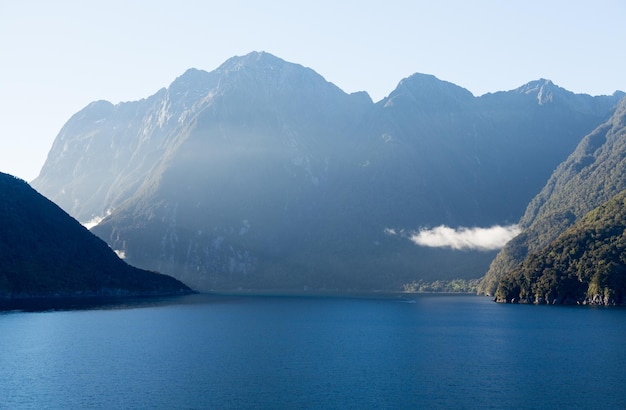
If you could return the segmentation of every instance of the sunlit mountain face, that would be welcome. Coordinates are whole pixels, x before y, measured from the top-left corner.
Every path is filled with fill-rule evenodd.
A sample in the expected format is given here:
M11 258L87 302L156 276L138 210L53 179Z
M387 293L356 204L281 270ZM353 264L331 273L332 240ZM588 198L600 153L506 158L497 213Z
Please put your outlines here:
M573 151L580 139L609 117L621 95L595 97L570 93L546 80L539 80L514 90L476 97L463 88L428 75L415 74L401 81L388 97L376 103L365 93L347 94L314 71L265 53L254 53L230 59L214 71L188 70L169 86L142 100L114 105L104 101L92 103L70 118L57 137L34 186L83 223L104 217L92 230L133 264L172 275L197 289L253 289L398 290L410 282L482 277L504 240L472 239L460 248L453 246L454 236L426 243L414 239L425 232L479 233L512 232L525 209L559 163Z

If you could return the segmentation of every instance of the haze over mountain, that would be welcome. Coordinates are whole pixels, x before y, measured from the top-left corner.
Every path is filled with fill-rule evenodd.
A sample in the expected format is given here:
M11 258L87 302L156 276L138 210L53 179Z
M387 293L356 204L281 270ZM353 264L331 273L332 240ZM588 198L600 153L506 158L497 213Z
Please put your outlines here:
M94 102L73 116L60 131L34 186L82 222L106 216L93 230L135 265L171 274L198 289L398 289L410 281L481 277L498 248L475 245L472 240L457 248L449 242L419 241L420 233L438 235L437 227L465 228L503 226L514 234L513 224L556 166L572 152L582 137L608 118L623 93L597 97L570 93L547 80L538 80L511 91L474 97L469 91L430 75L415 74L401 81L388 97L374 104L366 93L346 94L312 70L267 54L257 52L228 60L213 72L190 69L166 88L143 100L113 105L104 101Z
M120 260L106 244L53 203L39 194L25 182L7 174L0 173L0 225L2 232L0 236L0 301L29 298L116 296L170 295L192 293L188 287L171 277L135 268Z
M569 227L595 208L603 204L626 188L626 99L621 99L612 117L585 136L576 149L554 172L540 193L531 201L519 223L524 232L511 241L497 255L480 286L480 291L487 294L493 294L501 278L513 271L527 256L540 251L547 246Z

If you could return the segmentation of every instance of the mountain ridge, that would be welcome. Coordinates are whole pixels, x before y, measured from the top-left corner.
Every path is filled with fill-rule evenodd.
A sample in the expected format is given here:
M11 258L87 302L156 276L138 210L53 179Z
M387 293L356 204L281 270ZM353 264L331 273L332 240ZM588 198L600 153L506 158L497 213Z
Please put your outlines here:
M480 292L491 294L496 290L497 282L524 259L528 254L536 252L547 245L566 229L588 212L607 201L626 187L626 161L622 158L626 148L626 98L621 98L612 117L584 137L573 152L553 173L544 187L529 204L519 223L523 231L519 237L512 240L496 257L479 288Z
M211 73L188 70L169 86L146 99L117 108L116 114L99 123L74 117L64 127L34 185L82 221L109 214L93 231L137 265L173 274L204 289L249 287L336 288L401 288L403 284L426 279L476 278L482 275L496 252L456 252L418 247L405 238L386 234L388 228L399 232L427 226L489 226L517 221L525 207L554 169L573 150L583 136L609 117L615 97L600 99L585 112L556 98L540 105L536 97L512 91L476 97L463 88L428 75L417 74L404 79L387 98L375 103L364 93L347 94L312 70L260 52L233 58ZM67 137L73 141L63 153L61 140Z
M39 298L81 297L158 296L187 294L192 292L188 287L171 277L135 268L122 261L104 242L78 223L53 203L38 193L25 182L8 174L0 173L0 224L2 231L0 244L0 301Z

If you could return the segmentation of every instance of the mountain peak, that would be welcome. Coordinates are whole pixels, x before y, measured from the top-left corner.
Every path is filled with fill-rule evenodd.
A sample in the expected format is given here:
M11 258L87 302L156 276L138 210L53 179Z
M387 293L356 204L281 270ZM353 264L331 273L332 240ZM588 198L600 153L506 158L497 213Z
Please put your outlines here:
M404 100L411 101L430 108L446 106L452 103L456 104L474 99L473 94L469 91L452 83L438 79L435 75L416 73L401 80L395 90L385 99L383 103L386 108L397 104Z
M554 88L554 87L558 88L552 81L548 79L540 78L540 79L532 81L518 88L516 91L523 93L530 93L541 89L546 87L550 88Z
M210 81L211 73L194 68L190 68L172 82L169 87L170 93L174 93L183 92L187 90L201 90L206 91L207 85Z
M286 61L269 53L255 51L242 56L236 56L229 59L212 72L219 80L219 87L228 92L235 90L255 98L281 95L291 101L287 104L291 105L297 101L304 102L310 99L333 98L337 95L348 95L312 69L299 64ZM259 92L262 88L265 92Z
M271 70L282 67L286 64L286 61L269 53L262 51L260 52L254 51L242 56L236 56L229 59L219 66L216 72L223 73L231 71L238 71L248 67L255 67L259 69L264 69Z
M523 94L536 99L539 106L557 103L564 104L571 109L582 113L593 114L595 115L614 109L616 102L624 93L617 91L611 96L600 96L594 97L588 94L580 93L574 93L555 84L550 80L541 78L541 79L530 82L514 90L513 93Z
M242 56L236 56L229 59L218 67L216 70L209 72L195 68L191 68L187 70L170 84L169 89L170 95L183 95L187 94L195 98L205 95L212 89L218 85L220 81L232 74L236 76L241 72L252 70L257 72L268 73L277 72L287 64L285 61L266 52L252 52Z
M175 79L174 82L179 81L187 82L196 79L205 75L208 74L206 71L195 68L191 68L187 69L184 73Z
M571 100L576 94L556 85L551 80L542 78L531 82L530 82L516 89L515 91L521 94L532 95L536 96L539 105L542 105L554 102L557 99L562 99Z
M540 105L542 105L553 101L557 93L562 93L567 91L557 86L550 80L541 78L541 79L530 82L516 89L518 93L530 95L535 95Z
M431 92L445 90L457 93L464 94L464 98L473 97L473 95L467 90L457 85L447 81L442 80L435 76L430 74L416 73L400 81L398 88L407 87L414 89L418 89Z

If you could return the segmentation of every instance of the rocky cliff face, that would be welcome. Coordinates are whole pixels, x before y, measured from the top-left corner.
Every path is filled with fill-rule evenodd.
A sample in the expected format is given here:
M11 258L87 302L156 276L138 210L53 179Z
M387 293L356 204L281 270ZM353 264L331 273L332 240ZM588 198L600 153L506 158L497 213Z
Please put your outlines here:
M311 70L262 52L230 59L212 73L192 69L146 100L120 104L94 103L70 119L57 138L39 177L32 184L82 221L111 213L93 230L114 248L125 252L128 262L169 273L200 289L254 288L259 289L399 289L403 284L420 279L476 278L483 274L495 252L458 251L417 247L406 238L411 230L443 224L451 226L489 226L517 221L527 203L545 182L551 172L574 148L581 137L607 118L618 97L593 97L572 94L547 82L517 90L476 97L461 87L421 74L406 77L386 99L374 104L365 93L346 94Z

